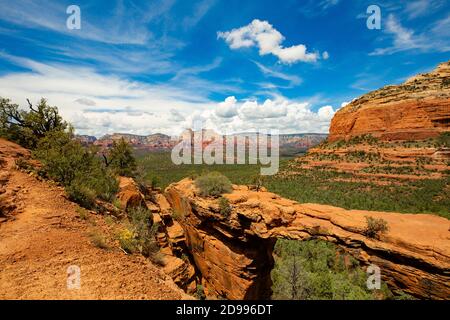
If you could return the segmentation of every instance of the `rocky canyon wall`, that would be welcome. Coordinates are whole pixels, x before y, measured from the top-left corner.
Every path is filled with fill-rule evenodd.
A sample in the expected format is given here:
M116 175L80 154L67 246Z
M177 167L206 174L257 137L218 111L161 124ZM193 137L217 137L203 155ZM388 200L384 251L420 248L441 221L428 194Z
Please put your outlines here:
M447 299L450 295L450 221L438 216L423 214L407 214L349 210L324 205L310 204L300 204L265 191L255 192L244 186L234 186L233 193L224 195L229 201L233 209L229 217L221 215L217 199L199 197L192 180L186 179L169 186L166 190L166 196L184 233L186 247L192 256L196 269L200 272L207 296L231 299L262 299L270 297L270 272L273 266L272 249L277 238L304 240L316 238L332 242L343 248L361 262L363 266L376 263L381 269L382 278L391 288L398 288L418 298ZM385 219L390 230L376 239L365 237L366 216Z
M450 131L450 62L443 62L436 69L429 73L421 74L410 79L400 85L387 86L362 96L341 109L336 113L331 123L329 141L345 139L364 134L370 134L384 140L411 140L424 139L437 136L442 132Z

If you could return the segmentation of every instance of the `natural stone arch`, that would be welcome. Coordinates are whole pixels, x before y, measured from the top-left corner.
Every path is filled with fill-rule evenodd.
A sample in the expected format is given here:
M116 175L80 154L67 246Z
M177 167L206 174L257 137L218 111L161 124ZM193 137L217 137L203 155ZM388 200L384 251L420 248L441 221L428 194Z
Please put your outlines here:
M272 250L276 239L283 238L297 240L305 240L316 238L332 242L345 249L364 265L375 264L382 269L382 278L390 287L399 288L407 293L420 298L446 299L450 293L449 277L450 265L450 242L449 237L450 221L438 216L423 214L407 214L353 210L347 210L326 205L308 204L300 204L265 191L259 192L253 191L244 186L234 186L234 192L225 195L233 206L233 211L230 217L226 218L220 215L220 210L216 199L198 197L192 180L186 179L169 186L166 190L166 196L174 211L181 212L183 217L179 222L184 229L187 247L198 270L201 274L208 294L212 296L222 296L229 299L264 299L270 296L270 272L273 266ZM378 239L367 238L364 234L366 223L366 216L385 219L389 226L389 232Z

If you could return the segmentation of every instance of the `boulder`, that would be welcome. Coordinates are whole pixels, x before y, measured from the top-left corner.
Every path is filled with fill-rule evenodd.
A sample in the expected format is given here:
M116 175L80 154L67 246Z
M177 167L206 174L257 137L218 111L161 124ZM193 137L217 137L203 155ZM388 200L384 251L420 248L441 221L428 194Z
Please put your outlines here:
M191 283L194 282L195 270L193 266L188 262L180 258L170 255L165 255L163 259L164 263L163 269L165 273L169 275L174 281L177 285L185 289L192 287Z
M164 195L160 193L155 194L155 198L156 202L159 207L160 212L162 219L167 219L171 217L172 211L171 207Z
M117 194L117 198L119 199L121 207L123 210L127 211L131 208L143 207L145 208L147 207L144 198L137 185L133 179L128 177L119 177L119 191Z
M184 231L181 225L176 221L172 221L171 225L167 226L166 227L168 240L170 244L174 247L179 246L179 244L185 241L185 238Z

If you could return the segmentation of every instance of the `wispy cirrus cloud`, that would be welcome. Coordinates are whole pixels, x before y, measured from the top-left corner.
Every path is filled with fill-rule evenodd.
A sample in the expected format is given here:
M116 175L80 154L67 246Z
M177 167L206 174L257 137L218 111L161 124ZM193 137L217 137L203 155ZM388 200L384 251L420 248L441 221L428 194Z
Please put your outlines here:
M435 12L439 9L442 8L446 0L413 0L407 2L404 8L404 12L408 17L409 19L413 19L424 16L429 15Z
M386 22L384 32L389 35L392 42L390 46L376 49L368 55L381 55L392 54L403 51L416 50L420 52L445 52L450 51L450 40L448 36L450 24L450 15L442 19L435 22L426 28L426 30L419 33L414 32L412 29L404 27L398 18L393 14L389 14Z
M302 83L303 80L298 76L294 75L290 75L282 72L281 71L277 71L269 68L256 61L253 61L262 73L268 77L275 78L287 81L289 82L289 86L292 87L296 86Z
M70 30L66 28L66 21L68 17L66 11L68 4L58 1L34 1L30 0L16 1L0 0L0 20L6 21L14 25L29 28L48 30L69 36L103 43L116 44L121 44L144 45L155 37L148 27L151 22L158 19L169 11L175 2L174 0L158 0L146 2L137 2L129 0L125 2L121 0L117 1L111 1L110 10L106 11L103 15L94 15L88 13L95 12L95 4L81 6L82 24L81 30Z
M152 43L145 46L139 46L131 48L122 46L94 46L83 43L72 43L68 46L50 45L45 45L60 57L64 57L70 61L75 61L80 65L96 66L95 68L110 72L121 74L152 74L154 75L175 73L181 68L180 64L173 60L177 50L184 46L175 39L166 44L156 44Z
M304 15L309 17L318 16L326 14L328 10L338 5L341 1L342 0L307 0L305 1L300 2L302 3L295 2L295 5L299 7L299 11Z
M217 0L203 0L199 2L195 5L195 6L192 14L184 18L182 23L184 28L190 28L196 25L206 14L217 2Z
M68 16L66 12L67 5L59 1L33 1L27 0L10 2L5 0L0 0L0 23L4 22L7 27L0 29L0 33L3 37L16 40L21 39L24 45L28 45L42 55L47 62L62 61L80 66L95 68L104 72L122 74L147 74L157 75L175 73L182 67L174 58L177 52L186 45L183 41L172 37L159 28L154 28L175 4L175 0L136 1L130 0L120 0L110 1L109 5L100 7L102 14L98 15L97 3L81 3L81 30L69 30L66 26L66 20Z
M75 102L82 105L89 106L96 106L96 102L93 100L86 98L79 98L74 101Z
M211 63L203 65L184 68L178 71L173 79L174 80L182 78L189 75L195 75L207 72L213 70L217 68L222 64L223 58L221 57L216 57Z
M170 121L164 115L168 108L191 112L205 108L214 104L207 97L209 90L214 90L213 86L203 84L206 89L194 92L179 85L173 85L166 83L150 84L136 81L132 81L113 75L103 75L90 68L84 68L59 64L49 65L24 58L0 53L0 59L4 59L27 70L0 76L0 86L3 92L7 93L8 97L25 106L25 97L35 101L43 97L48 99L50 104L58 106L63 116L75 125L76 129L84 129L84 133L99 135L125 129L133 132L149 133L156 129L166 132L175 132L179 129L177 124ZM143 117L136 117L137 113Z
M352 88L361 91L368 92L376 89L384 85L384 81L383 81L386 76L387 72L385 70L382 72L377 72L379 73L371 72L362 72L355 75L355 81L349 86Z

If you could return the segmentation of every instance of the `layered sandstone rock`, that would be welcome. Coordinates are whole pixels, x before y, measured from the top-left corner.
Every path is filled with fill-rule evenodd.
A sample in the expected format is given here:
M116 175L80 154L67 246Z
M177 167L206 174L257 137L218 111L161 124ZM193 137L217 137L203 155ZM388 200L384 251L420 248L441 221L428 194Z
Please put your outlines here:
M434 137L445 131L450 131L450 62L443 62L434 71L416 76L399 85L393 86L387 86L362 96L338 111L331 122L329 141L344 139L365 134L371 134L384 140L413 140Z
M147 201L147 207L153 208L153 221L158 227L156 237L158 244L160 248L160 252L163 256L163 271L170 276L179 287L191 294L195 293L197 285L196 270L194 265L189 259L187 249L185 243L185 234L181 225L171 216L172 210L165 196L158 191L151 197L153 202Z
M183 217L180 223L185 233L187 247L203 279L207 295L211 297L224 297L230 299L258 299L270 297L270 272L273 266L272 249L277 238L303 240L317 238L332 242L344 248L364 265L375 264L381 268L382 277L391 287L401 289L405 292L420 298L446 299L450 294L450 221L441 217L423 214L405 214L351 210L347 210L330 206L311 204L300 204L280 197L273 193L252 191L245 187L234 186L234 192L225 195L229 200L233 208L230 217L226 218L221 215L217 199L199 197L192 180L186 179L169 186L166 190L166 195L174 211L179 212ZM376 239L365 237L366 216L385 219L390 231Z
M413 180L446 179L450 171L450 149L436 145L436 141L427 140L426 142L421 141L411 142L390 142L372 141L368 143L363 141L355 144L345 142L323 144L319 147L310 149L306 155L298 158L282 170L280 174L297 174L305 170L323 170L342 173L350 173L355 180L365 180L376 184L380 183L380 177L390 183L407 182Z
M170 205L164 196L158 191L149 189L145 192L150 196L146 197L141 192L136 183L132 178L124 177L119 177L119 190L117 197L121 204L122 209L126 211L131 208L141 207L146 208L152 212L152 224L156 224L157 228L156 239L160 249L163 271L171 277L176 284L187 292L194 293L196 286L196 278L195 280L196 271L193 265L188 259L183 259L182 256L185 251L185 237L183 229L178 222L172 219L171 213L172 211Z
M131 208L142 207L146 207L145 200L137 185L133 179L128 177L119 177L119 190L117 194L117 198L120 202L121 208L126 211Z

